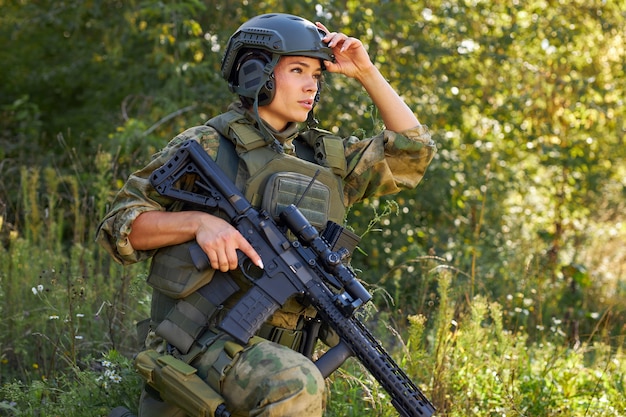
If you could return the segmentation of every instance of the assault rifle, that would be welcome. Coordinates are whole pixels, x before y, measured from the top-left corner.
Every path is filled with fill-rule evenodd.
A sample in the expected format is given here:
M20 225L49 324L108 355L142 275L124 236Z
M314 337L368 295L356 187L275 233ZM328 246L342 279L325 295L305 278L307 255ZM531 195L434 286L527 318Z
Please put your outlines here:
M340 250L334 252L294 204L282 210L278 223L265 210L256 210L197 141L187 140L170 160L152 174L150 181L159 193L205 210L225 215L261 256L265 269L257 268L249 259L240 253L239 264L245 276L253 285L226 315L218 327L245 345L266 320L291 297L298 296L317 310L319 318L330 326L339 336L341 342L330 349L315 362L325 378L351 356L356 357L388 393L394 406L402 417L430 417L436 409L354 314L356 310L371 299L371 295L357 279L353 271L342 262L345 256ZM197 246L198 252L192 254L196 268L203 269L209 266L207 256ZM180 180L188 175L194 175L195 181L192 190L181 189ZM287 231L291 232L298 240L289 240Z

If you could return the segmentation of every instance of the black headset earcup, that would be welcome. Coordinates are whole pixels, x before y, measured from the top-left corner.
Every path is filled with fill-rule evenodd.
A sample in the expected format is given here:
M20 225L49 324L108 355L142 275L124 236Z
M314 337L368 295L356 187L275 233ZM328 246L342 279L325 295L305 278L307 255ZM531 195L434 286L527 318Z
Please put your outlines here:
M261 82L262 82L263 72L266 63L258 59L249 59L241 64L238 74L238 86L244 91L252 93L256 92Z
M237 83L239 87L238 92L245 97L254 98L261 83L265 83L258 93L259 105L266 105L270 103L273 98L274 92L274 83L271 79L266 81L264 71L268 62L263 59L257 57L248 59L241 63L238 72L238 76Z

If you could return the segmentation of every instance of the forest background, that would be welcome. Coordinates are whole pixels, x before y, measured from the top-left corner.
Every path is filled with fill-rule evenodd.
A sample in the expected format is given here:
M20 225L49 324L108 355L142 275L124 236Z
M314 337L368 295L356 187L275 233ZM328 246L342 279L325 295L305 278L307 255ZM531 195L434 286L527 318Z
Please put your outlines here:
M376 297L365 319L434 403L442 416L626 416L626 225L623 221L626 191L626 73L626 4L625 0L517 1L278 0L233 2L182 0L169 2L120 0L0 1L0 415L102 416L113 406L123 404L134 410L140 383L129 362L138 347L133 324L148 315L147 263L123 268L94 243L95 230L114 194L129 174L179 132L224 110L233 97L218 71L227 37L245 20L260 13L281 11L304 16L363 40L374 62L431 131L440 149L419 189L353 206L346 223L364 237L353 263ZM367 95L352 81L328 74L316 114L324 126L343 136L371 134L382 127ZM385 394L358 365L352 362L332 377L328 416L394 416Z

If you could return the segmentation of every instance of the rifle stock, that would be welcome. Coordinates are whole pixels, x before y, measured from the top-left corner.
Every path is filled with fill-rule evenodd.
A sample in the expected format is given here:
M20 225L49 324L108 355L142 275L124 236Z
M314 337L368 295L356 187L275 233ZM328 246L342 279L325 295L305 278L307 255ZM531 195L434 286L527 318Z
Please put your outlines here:
M218 327L242 343L247 343L265 321L291 297L300 296L316 309L319 317L337 333L342 341L319 358L316 364L326 378L351 356L355 356L376 379L391 397L392 403L402 417L430 417L435 411L434 406L389 355L370 332L353 314L356 310L371 299L369 292L360 284L352 270L341 263L341 254L333 251L295 206L288 206L280 215L280 225L265 212L254 208L197 141L190 140L183 143L175 155L151 176L151 182L159 193L197 206L206 211L216 210L225 215L261 256L265 267L262 271L240 253L239 263L243 273L253 286L226 315ZM179 188L179 180L187 175L196 175L193 191ZM208 261L202 250L196 250L195 259L196 267L208 268ZM285 228L298 238L292 242L287 238Z

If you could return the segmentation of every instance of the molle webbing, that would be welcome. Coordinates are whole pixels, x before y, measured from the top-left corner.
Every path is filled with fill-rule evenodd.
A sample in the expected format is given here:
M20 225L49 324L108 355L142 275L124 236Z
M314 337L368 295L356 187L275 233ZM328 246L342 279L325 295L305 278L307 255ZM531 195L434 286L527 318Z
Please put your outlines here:
M316 141L315 148L315 152L316 160L322 165L330 167L337 175L341 175L343 177L346 175L347 167L343 142L333 137L324 136L320 138L320 140Z
M347 174L347 162L346 160L343 139L330 133L330 132L318 129L312 129L302 133L294 140L295 144L299 141L306 143L312 149L313 155L313 162L331 169L337 175L344 179Z
M237 147L243 150L249 150L259 148L267 145L266 141L254 127L251 122L244 115L232 110L211 119L207 124L215 129L222 135L233 140ZM237 149L238 153L241 150Z
M211 282L183 299L179 300L156 329L156 334L162 337L179 350L183 355L188 353L193 344L206 329L212 325L211 321L222 308L225 301L239 290L239 286L225 273L216 272Z

